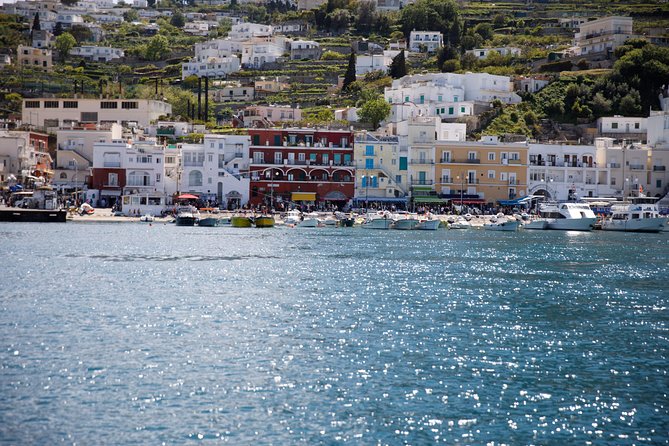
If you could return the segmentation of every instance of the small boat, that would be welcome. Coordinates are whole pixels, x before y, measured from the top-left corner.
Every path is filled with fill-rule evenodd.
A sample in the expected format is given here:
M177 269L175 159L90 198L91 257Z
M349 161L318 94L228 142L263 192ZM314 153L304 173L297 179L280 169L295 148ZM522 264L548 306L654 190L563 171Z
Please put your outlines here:
M355 223L355 219L352 214L348 213L349 214L346 213L336 212L335 215L339 221L339 226L344 227L352 227Z
M669 219L665 216L661 216L656 202L658 198L650 197L632 197L630 203L614 204L612 207L612 215L601 222L601 229L609 231L639 232L656 233L662 232L669 223Z
M539 208L539 212L540 218L528 222L523 225L523 229L538 229L557 230L580 231L591 231L594 227L597 217L588 205L584 203L574 203L566 202L564 203L542 203Z
M503 214L499 214L494 217L487 223L483 224L483 229L487 230L500 231L517 231L521 224L519 220L513 219L506 219Z
M222 218L210 216L209 217L201 218L198 223L199 226L204 227L215 227L222 226L224 225L223 220Z
M302 215L300 211L296 209L292 209L294 210L289 210L285 215L283 221L284 224L288 226L294 226L298 225L301 221L302 219Z
M301 216L301 221L296 225L299 227L316 227L320 226L321 222L317 213L311 212L313 213L303 214Z
M400 213L395 215L395 223L392 227L399 230L411 230L416 229L420 221L417 214L404 213Z
M155 218L153 215L149 214L143 214L139 219L140 222L150 222L148 223L154 222Z
M461 217L456 220L452 221L449 221L449 229L470 229L472 228L472 224L464 218L462 217Z
M436 230L440 227L441 223L442 223L440 219L421 219L417 225L416 225L415 229L420 230Z
M395 221L388 212L382 212L381 213L367 214L366 218L362 225L363 228L368 229L374 229L387 230L391 228Z
M271 215L261 215L256 217L255 217L254 221L257 228L269 228L274 227L275 223L275 218Z
M321 218L321 223L325 226L334 227L332 226L337 226L339 222L338 221L335 217L331 216L328 216L322 219Z
M525 221L522 225L523 229L537 230L541 230L548 229L548 222L546 219L538 218L536 219L532 219Z
M252 217L244 215L233 215L231 218L231 226L237 228L245 228L252 227L253 223Z
M176 219L176 226L194 226L197 220L196 216L192 212L182 211L177 214Z

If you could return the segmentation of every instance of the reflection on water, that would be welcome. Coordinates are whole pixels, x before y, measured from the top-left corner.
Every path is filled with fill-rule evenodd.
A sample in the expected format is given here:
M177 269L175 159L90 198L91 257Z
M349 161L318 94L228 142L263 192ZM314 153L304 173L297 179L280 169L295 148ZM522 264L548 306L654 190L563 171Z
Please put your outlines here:
M126 225L66 225L1 225L0 253L7 259L0 287L0 367L0 441L10 444L49 444L59 442L90 444L182 443L192 440L238 444L556 444L666 444L669 421L667 405L667 286L669 243L665 235L597 233L450 231L366 231L357 229L273 230Z

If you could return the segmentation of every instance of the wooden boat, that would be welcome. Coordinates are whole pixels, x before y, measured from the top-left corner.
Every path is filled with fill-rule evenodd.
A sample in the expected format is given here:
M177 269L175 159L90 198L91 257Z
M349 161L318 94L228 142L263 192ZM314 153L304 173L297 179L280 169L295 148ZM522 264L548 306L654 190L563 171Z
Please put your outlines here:
M252 217L243 215L234 215L231 219L231 226L237 228L245 228L252 227L253 223Z
M261 215L255 218L255 226L258 228L267 228L274 227L275 223L275 218L271 215Z

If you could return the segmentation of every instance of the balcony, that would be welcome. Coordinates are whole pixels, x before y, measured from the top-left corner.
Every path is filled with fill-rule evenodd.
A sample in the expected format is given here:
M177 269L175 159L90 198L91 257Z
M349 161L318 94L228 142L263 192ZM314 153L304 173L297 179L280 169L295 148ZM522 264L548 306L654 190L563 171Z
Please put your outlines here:
M185 167L203 167L204 162L192 161L187 161L182 165Z
M611 168L620 168L621 166L621 164L619 163L610 163L609 166Z
M510 164L516 165L520 165L522 164L520 159L509 159L508 162Z
M666 170L666 166L653 166L653 171L664 171Z
M641 164L630 164L629 167L632 170L645 170L645 166Z
M431 180L422 180L418 179L420 180L411 180L410 183L412 185L433 185L435 181Z
M429 165L434 164L434 160L430 159L412 159L411 158L410 163L415 165L418 164L427 164Z
M104 168L120 168L121 166L121 162L111 162L107 161L109 162L104 162L103 165Z
M175 135L176 129L174 128L160 128L158 129L157 129L156 133L158 136Z
M440 180L441 184L447 184L451 182L451 178L447 176L442 176Z

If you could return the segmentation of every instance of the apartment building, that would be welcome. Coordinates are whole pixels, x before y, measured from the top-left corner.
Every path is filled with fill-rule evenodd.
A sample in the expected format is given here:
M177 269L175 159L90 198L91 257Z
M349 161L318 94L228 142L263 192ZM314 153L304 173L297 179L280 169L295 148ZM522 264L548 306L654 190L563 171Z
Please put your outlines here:
M71 55L81 57L87 60L105 62L123 58L125 55L123 50L119 48L104 47L89 45L85 45L72 48L70 52Z
M354 155L356 171L356 185L354 205L368 207L369 203L385 205L395 205L401 207L406 207L409 192L408 175L408 163L406 146L402 151L400 144L400 138L395 135L386 135L382 133L363 131L355 135Z
M17 49L17 66L20 68L33 69L45 72L51 71L53 67L53 62L52 51L47 48L36 48L28 46L19 45Z
M633 37L633 21L632 17L628 17L612 16L582 23L579 28L579 32L575 34L575 45L580 55L592 55L601 54L603 57L612 52L618 47L623 45L629 38Z
M414 31L416 30L410 32L409 47L410 51L415 52L423 52L434 53L443 46L443 34L436 31Z

